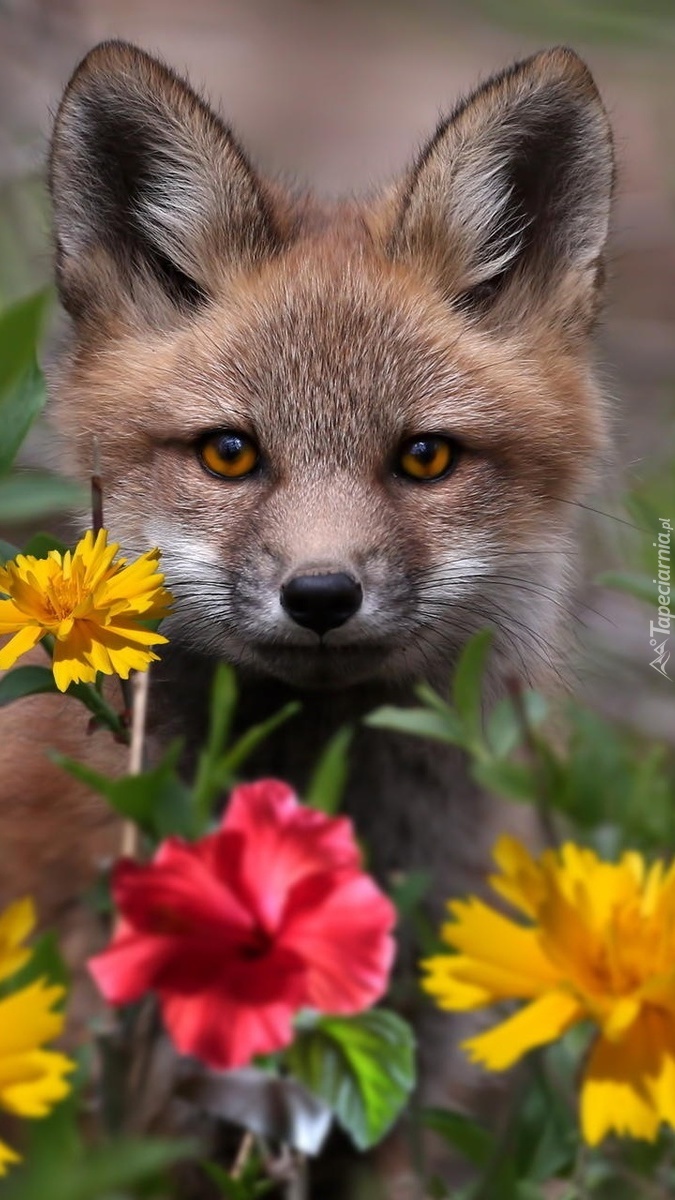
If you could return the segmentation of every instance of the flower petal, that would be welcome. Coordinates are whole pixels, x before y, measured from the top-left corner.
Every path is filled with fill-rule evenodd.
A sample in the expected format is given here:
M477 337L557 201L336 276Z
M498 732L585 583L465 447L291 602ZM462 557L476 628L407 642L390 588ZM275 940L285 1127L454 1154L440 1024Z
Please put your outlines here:
M152 863L144 865L125 859L119 861L113 874L112 889L115 903L131 926L137 931L154 935L189 934L208 935L225 940L229 936L239 938L253 928L252 915L227 886L208 870L196 846L189 845L176 838L170 838L164 843Z
M4 1176L7 1172L7 1167L11 1165L16 1165L22 1161L21 1157L10 1147L0 1139L0 1177Z
M88 960L88 968L101 993L108 1003L115 1005L132 1003L154 989L159 973L176 951L176 939L171 937L141 937L123 925L108 948Z
M65 1077L74 1071L76 1064L62 1054L52 1051L38 1049L21 1055L0 1059L0 1107L16 1115L31 1118L40 1118L48 1114L52 1106L68 1094L70 1086Z
M38 625L31 624L23 626L0 650L0 670L5 670L11 668L19 657L31 650L40 640L44 635L45 629Z
M54 1005L62 999L64 992L63 987L47 985L46 980L39 980L0 1000L0 1058L31 1051L60 1034L64 1023L63 1013L52 1011Z
M661 1116L648 1080L658 1078L662 1060L658 1032L650 1029L650 1023L643 1016L634 1023L620 1042L611 1042L600 1035L593 1048L585 1071L581 1092L581 1125L584 1138L589 1145L596 1145L611 1133L654 1141L659 1129Z
M540 866L532 857L527 849L515 838L505 835L499 839L491 854L501 871L501 875L491 877L489 881L492 888L515 907L529 916L534 917L546 890L544 877Z
M302 957L306 966L305 1004L325 1013L344 1014L359 1012L375 1003L385 991L395 951L394 942L390 935L396 920L396 911L371 878L363 873L345 873L342 882L336 872L326 893L326 879L319 876L295 886L283 924L280 942Z
M351 824L346 818L332 818L301 805L292 789L277 780L268 779L234 788L222 825L224 831L241 833L245 840L246 851L242 867L241 881L248 903L258 914L265 927L272 929L278 924L290 891L299 880L318 871L360 866L360 859Z
M455 920L443 926L442 936L449 945L462 953L461 965L463 981L493 990L493 999L534 996L560 982L561 972L542 951L537 931L517 924L475 897L467 901L454 901L449 907ZM451 961L450 968L455 974L460 965L453 967Z
M495 1027L463 1043L462 1047L472 1059L495 1071L507 1069L520 1059L528 1051L562 1036L570 1027L585 1016L583 1008L571 993L557 989L544 994Z
M166 1027L180 1053L193 1055L215 1069L229 1069L247 1065L255 1055L272 1053L287 1046L292 1040L292 1020L294 1009L286 1002L257 1005L235 1003L223 988L215 988L192 995L183 995L171 992L161 995L162 1014Z
M96 670L89 660L91 641L85 622L76 621L68 638L62 641L57 640L54 647L53 664L53 672L56 684L60 691L65 692L72 682L95 682Z
M493 1003L495 998L494 988L492 979L489 987L482 986L475 982L467 982L465 976L471 977L475 972L476 962L464 956L437 955L422 961L421 967L430 973L420 981L423 990L435 998L438 1007L451 1011L468 1011L477 1009Z
M21 943L27 938L34 928L36 920L35 908L31 898L24 898L8 906L0 915L0 980L7 978L17 972L30 958L31 950L21 947Z

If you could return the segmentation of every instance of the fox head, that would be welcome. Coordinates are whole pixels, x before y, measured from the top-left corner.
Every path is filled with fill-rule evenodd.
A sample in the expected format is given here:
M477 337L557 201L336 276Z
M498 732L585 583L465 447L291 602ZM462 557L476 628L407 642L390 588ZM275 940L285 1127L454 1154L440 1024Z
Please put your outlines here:
M93 50L76 70L58 111L50 157L58 287L72 324L72 345L55 378L55 413L75 470L85 477L100 454L108 529L130 550L160 545L169 584L178 600L170 635L193 649L302 686L337 686L372 678L412 679L442 673L469 633L490 623L504 652L529 676L549 655L569 558L572 518L604 442L602 407L589 370L589 336L596 316L613 176L610 131L595 85L580 58L565 48L540 53L490 79L443 121L401 180L366 200L323 204L259 177L228 127L171 70L130 45L112 41Z

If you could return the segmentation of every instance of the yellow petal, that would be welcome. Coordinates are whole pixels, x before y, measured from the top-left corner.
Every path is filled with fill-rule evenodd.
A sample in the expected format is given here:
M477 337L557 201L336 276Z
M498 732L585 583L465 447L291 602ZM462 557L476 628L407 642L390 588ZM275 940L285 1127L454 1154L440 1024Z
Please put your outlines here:
M541 996L495 1027L463 1043L462 1047L474 1061L481 1063L490 1070L498 1071L509 1068L530 1050L562 1036L570 1027L584 1016L584 1011L572 993L559 990L549 992Z
M629 1028L640 1014L643 1004L642 997L633 995L621 999L613 1004L608 1014L602 1022L603 1035L610 1041L618 1041L622 1039Z
M17 1164L22 1161L21 1157L10 1147L0 1139L0 1177L4 1176L7 1172L8 1166Z
M53 1105L65 1097L71 1089L65 1077L75 1069L75 1064L64 1055L54 1051L37 1049L23 1054L0 1059L0 1105L5 1111L28 1118L39 1118L48 1114Z
M501 871L501 875L491 877L489 881L492 888L501 896L527 915L534 917L545 892L545 882L541 868L535 861L525 847L515 838L503 835L498 841L493 851L493 857Z
M434 997L440 1008L452 1011L467 1011L483 1007L493 1002L494 997L493 990L460 980L455 975L453 969L458 958L452 956L440 955L421 962L422 968L429 971L429 975L420 982L423 990Z
M33 649L43 636L45 631L43 627L32 624L23 626L0 650L0 670L5 670L11 668L20 656Z
M442 929L443 939L475 964L475 970L467 971L463 962L461 969L465 982L474 982L494 990L494 998L523 997L535 995L560 981L560 972L542 951L536 930L519 925L476 898L467 901L455 902L450 906L455 921L447 924Z
M658 1133L660 1122L660 1115L648 1084L649 1076L658 1077L660 1053L651 1036L648 1021L641 1018L634 1023L621 1042L611 1042L600 1036L593 1047L584 1076L581 1092L581 1126L584 1140L591 1145L596 1145L611 1133L654 1141Z
M0 636L14 632L22 628L33 619L28 616L15 604L13 600L9 599L0 599Z
M169 641L165 636L155 631L146 628L134 622L115 619L104 630L99 630L99 638L106 638L107 644L114 645L112 638L118 639L118 646L122 648L127 645L149 646L154 645L165 644Z
M0 1000L0 1060L5 1056L14 1056L31 1051L60 1035L64 1021L64 1014L52 1011L65 993L62 987L48 985L45 980L39 980Z
M0 653L0 665L8 667L47 630L56 634L53 670L58 689L65 691L72 682L93 682L98 671L127 678L131 670L144 670L158 657L147 648L167 642L164 636L145 628L141 621L167 614L173 599L163 586L164 576L158 570L159 550L149 550L130 565L117 557L119 546L114 543L107 545L107 532L88 530L72 552L51 551L44 560L20 554L4 568L0 580L9 598L0 602L0 633L19 633Z
M54 678L59 690L65 691L71 682L94 682L96 675L96 668L88 662L92 639L88 636L85 622L75 622L68 638L63 641L57 641L54 646L53 667Z
M8 906L0 916L0 981L16 973L30 958L31 951L21 947L21 943L27 938L34 928L36 918L33 902L28 897Z

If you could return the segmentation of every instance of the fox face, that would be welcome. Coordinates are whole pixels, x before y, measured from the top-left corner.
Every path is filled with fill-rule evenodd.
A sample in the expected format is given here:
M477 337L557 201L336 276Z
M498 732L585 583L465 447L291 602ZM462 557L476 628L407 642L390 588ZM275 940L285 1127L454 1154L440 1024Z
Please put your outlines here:
M259 178L227 127L172 72L133 47L113 42L92 50L71 79L56 120L51 165L59 289L72 321L72 347L56 375L54 410L74 470L86 476L100 455L108 528L131 551L158 544L177 603L168 634L196 651L302 687L340 687L370 679L444 679L457 650L475 629L492 624L502 653L530 678L549 664L569 569L573 515L604 445L602 406L588 367L588 338L595 318L610 205L612 152L606 117L587 69L570 50L546 51L492 79L443 122L403 179L367 201L324 205Z

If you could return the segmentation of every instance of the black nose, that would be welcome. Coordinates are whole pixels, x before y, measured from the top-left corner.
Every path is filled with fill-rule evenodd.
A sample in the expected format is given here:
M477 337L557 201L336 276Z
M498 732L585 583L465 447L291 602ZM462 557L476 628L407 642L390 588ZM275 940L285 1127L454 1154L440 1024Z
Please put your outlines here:
M359 583L343 572L330 574L307 574L294 577L281 588L281 604L290 617L301 626L311 629L320 635L340 626L356 613L361 606L363 593Z

